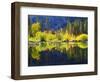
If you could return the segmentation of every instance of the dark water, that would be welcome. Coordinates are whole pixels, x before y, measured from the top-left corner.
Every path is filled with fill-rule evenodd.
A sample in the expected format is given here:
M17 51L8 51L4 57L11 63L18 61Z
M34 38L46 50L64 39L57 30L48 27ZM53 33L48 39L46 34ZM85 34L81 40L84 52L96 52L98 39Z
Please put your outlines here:
M29 44L28 55L28 66L41 66L56 65L67 65L82 64L87 64L88 62L88 52L87 43L85 42L86 43L80 42L73 42L65 43L67 42L59 43L53 43L47 42L43 42L41 43L37 43Z

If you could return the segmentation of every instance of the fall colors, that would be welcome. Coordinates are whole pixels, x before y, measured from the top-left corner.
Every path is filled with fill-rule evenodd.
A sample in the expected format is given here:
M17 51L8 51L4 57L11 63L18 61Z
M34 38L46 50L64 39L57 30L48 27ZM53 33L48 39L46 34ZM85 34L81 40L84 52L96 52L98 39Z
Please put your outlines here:
M59 65L76 64L86 64L87 62L87 52L88 44L87 46L88 38L88 28L87 30L88 24L88 19L85 17L74 17L56 16L51 16L33 15L29 15L28 18L28 47L29 47L28 51L29 55L28 64L30 66L35 66L52 65Z
M40 20L39 22L39 17L36 17L37 19L35 22L30 25L29 30L29 37L28 35L29 41L35 42L46 41L44 42L51 41L49 42L68 41L86 41L88 40L87 29L87 22L86 18L84 19L80 18L79 20L78 18L74 19L73 23L72 21L71 23L69 18L65 18L64 21L65 19L67 24L62 27L59 27L56 29L52 29L57 27L57 25L53 26L55 27L50 27L50 23L52 24L54 24L47 20L51 17L45 17L45 21L41 22ZM40 24L43 23L47 24L46 25L46 27L42 27L44 26ZM59 26L61 26L62 23L59 25L59 22L58 23ZM59 17L59 19L60 21L61 17ZM45 29L42 29L43 28Z

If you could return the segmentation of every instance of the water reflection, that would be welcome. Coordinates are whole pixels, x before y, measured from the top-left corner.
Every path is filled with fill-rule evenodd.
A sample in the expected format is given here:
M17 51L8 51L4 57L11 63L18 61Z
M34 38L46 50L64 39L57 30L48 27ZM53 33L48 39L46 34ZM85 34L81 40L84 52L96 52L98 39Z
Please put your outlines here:
M64 65L79 64L87 64L87 58L88 60L87 55L88 55L87 50L88 50L87 46L87 42L61 42L63 43L59 42L54 43L56 42L38 42L36 43L29 43L28 54L29 54L28 57L28 66L43 66L47 65L45 66L50 65Z

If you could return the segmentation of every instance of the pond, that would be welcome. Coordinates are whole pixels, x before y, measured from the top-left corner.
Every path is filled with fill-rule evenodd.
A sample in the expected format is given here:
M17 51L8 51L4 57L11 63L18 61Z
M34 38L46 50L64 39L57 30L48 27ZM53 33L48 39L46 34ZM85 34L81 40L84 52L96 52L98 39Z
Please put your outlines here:
M34 43L29 43L28 46L29 44L28 53L28 66L41 66L56 65L70 65L83 64L87 64L88 62L88 47L87 42L38 42Z

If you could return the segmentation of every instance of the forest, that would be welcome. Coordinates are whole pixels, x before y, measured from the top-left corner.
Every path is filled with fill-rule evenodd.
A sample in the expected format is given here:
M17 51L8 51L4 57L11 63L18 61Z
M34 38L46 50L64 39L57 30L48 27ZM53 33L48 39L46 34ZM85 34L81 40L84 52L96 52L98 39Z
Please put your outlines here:
M77 64L87 64L88 62L87 58L88 52L87 54L88 48L87 50L88 46L87 44L88 40L88 19L85 17L74 17L56 16L49 16L29 15L28 18L28 55L28 66L35 66L52 65L60 65Z
M87 34L88 30L87 27L88 25L87 18L73 17L69 17L53 16L29 16L29 23L28 27L29 25L28 32L29 30L28 35L28 41L31 42L74 42L87 41L88 39L88 32Z

